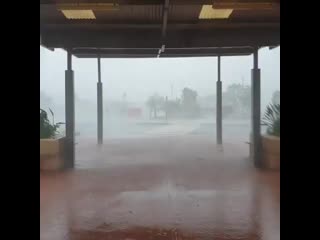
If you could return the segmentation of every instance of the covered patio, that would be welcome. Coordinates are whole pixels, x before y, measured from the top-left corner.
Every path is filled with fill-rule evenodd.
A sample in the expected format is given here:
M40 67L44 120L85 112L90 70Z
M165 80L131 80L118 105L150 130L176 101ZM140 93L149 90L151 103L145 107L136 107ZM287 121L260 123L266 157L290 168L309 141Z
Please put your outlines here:
M207 239L280 239L279 207L279 172L261 172L261 85L258 50L263 47L273 48L280 45L280 0L118 0L40 0L40 44L47 49L61 48L67 50L67 63L65 76L66 169L73 170L57 173L40 173L40 199L41 219L40 236L42 240L57 239ZM119 144L104 142L103 129L103 84L101 76L101 58L158 58L181 57L209 57L217 57L218 74L216 83L217 109L215 141L210 138L192 136L181 138L176 137L161 139L124 140ZM222 94L221 59L225 56L241 56L252 55L251 83L252 93L250 159L247 159L249 146L224 145L229 151L220 151L224 144L222 124ZM74 90L76 75L72 67L72 56L80 58L96 58L98 75L97 83L97 139L90 151L84 146L75 147L75 95ZM85 167L75 168L76 158ZM108 166L103 164L108 158Z
M234 144L225 144L226 151L222 152L215 149L215 139L196 136L187 137L178 137L145 139L124 139L120 141L106 141L101 149L95 142L80 144L77 148L77 170L57 173L40 173L40 239L45 240L70 239L75 240L102 240L106 239L119 240L131 239L180 240L211 239L223 240L232 239L255 240L280 240L280 172L257 171L252 162L247 158L248 152L244 145Z

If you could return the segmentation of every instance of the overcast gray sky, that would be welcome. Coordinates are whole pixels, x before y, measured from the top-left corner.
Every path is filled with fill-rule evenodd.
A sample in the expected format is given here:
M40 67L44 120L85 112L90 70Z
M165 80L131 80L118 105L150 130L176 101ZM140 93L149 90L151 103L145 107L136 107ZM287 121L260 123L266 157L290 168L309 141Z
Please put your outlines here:
M156 92L165 96L171 97L171 83L173 87L174 96L180 96L183 87L189 87L197 91L200 96L205 96L211 94L215 94L217 75L217 58L180 58L160 59L156 58L152 59L102 59L101 64L102 71L103 91L105 99L120 99L125 92L129 101L145 101L147 97ZM53 98L55 102L64 102L64 72L66 68L66 52L62 50L57 49L53 52L40 47L40 89ZM266 48L259 50L259 66L261 69L262 105L269 103L273 92L280 89L280 47L272 50ZM97 63L97 59L83 59L73 58L73 68L75 72L75 87L76 95L85 99L96 101ZM250 84L251 70L253 61L252 56L244 56L240 57L223 57L221 62L222 70L221 74L224 88L233 83L239 83Z

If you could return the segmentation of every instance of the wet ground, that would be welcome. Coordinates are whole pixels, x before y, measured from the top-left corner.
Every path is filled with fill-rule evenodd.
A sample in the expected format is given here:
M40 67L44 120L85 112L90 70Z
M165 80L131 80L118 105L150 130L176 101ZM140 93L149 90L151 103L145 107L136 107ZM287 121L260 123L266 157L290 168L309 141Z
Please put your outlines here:
M144 137L147 135L153 134L157 136L162 133L173 136L181 134L216 136L216 129L215 118L197 119L192 120L184 119L154 120L150 121L149 119L133 119L113 118L109 116L104 119L104 136L106 139L115 138L129 138ZM230 137L239 140L247 141L249 136L250 128L250 119L236 120L238 119L223 119L223 136L226 138ZM79 135L78 136L82 138L92 138L96 139L97 129L96 121L87 122L78 120L80 121L76 123L76 131ZM262 125L262 132L265 132L265 127Z
M40 173L40 239L45 240L106 240L138 240L142 239L167 240L208 239L225 240L229 239L266 240L280 240L280 185L279 172L268 172L256 170L248 159L248 146L241 142L225 141L223 152L216 148L214 137L202 136L196 134L178 137L171 136L158 138L108 139L102 147L96 146L95 141L82 140L77 144L76 170L62 173Z

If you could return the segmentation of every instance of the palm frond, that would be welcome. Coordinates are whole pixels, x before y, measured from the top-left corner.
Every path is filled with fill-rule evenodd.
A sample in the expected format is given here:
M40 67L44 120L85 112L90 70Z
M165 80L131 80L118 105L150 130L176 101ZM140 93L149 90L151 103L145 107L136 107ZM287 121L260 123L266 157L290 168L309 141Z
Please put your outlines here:
M53 118L53 123L51 124L48 118L48 115L46 111L40 108L40 139L45 138L54 138L56 135L58 131L58 129L62 123L58 122L60 123L55 124ZM50 108L49 110L52 116L54 116L54 114L52 110Z
M280 136L280 104L271 104L267 106L263 119L262 123L267 125L267 133L272 135L279 136Z

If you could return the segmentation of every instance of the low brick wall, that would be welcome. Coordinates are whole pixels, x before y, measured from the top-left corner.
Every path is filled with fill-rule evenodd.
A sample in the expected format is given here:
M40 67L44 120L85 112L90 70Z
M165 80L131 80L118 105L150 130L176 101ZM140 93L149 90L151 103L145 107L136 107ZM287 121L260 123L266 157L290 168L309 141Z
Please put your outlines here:
M59 139L40 139L40 170L47 171L53 171L60 170L64 168L64 139L66 138L61 138Z
M267 169L278 170L280 170L280 139L279 137L271 136L262 136L262 157L264 165Z

